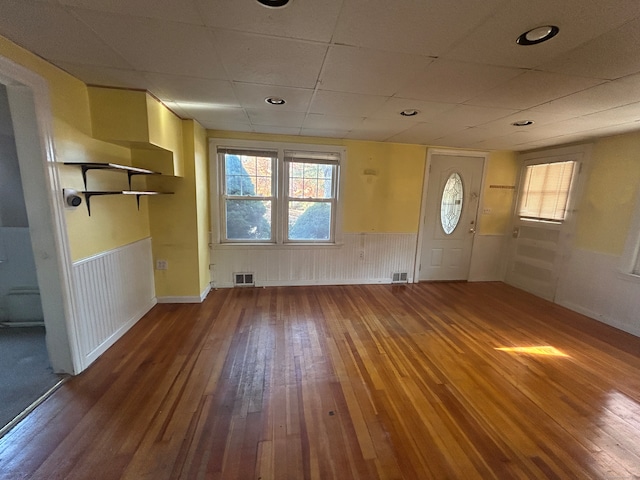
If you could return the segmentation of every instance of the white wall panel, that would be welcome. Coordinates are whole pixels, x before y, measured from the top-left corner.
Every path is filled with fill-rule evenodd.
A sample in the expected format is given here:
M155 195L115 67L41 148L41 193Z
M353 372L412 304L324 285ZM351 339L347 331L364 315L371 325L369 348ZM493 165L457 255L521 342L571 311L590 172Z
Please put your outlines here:
M77 325L80 352L83 362L82 369L86 368L119 338L146 313L155 305L155 291L152 266L151 240L148 238L74 263L73 270L76 297L79 320Z
M413 272L417 235L412 233L384 233L364 234L345 234L343 238L344 244L336 246L244 246L215 245L212 251L212 279L216 287L233 287L233 272L255 273L256 286L344 284L390 283L394 272L409 272L409 282L413 282Z
M566 307L638 336L640 335L640 278L620 273L619 269L621 258L617 256L582 250L573 249L566 271L560 279L556 297L556 302Z

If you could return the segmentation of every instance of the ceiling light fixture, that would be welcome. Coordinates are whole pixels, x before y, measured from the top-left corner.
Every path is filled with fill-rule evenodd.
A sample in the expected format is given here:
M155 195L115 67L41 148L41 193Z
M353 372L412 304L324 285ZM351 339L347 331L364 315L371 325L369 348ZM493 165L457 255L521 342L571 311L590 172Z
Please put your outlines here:
M511 124L512 125L518 127L529 126L534 124L535 122L532 120L519 120L521 121L516 121Z
M419 112L418 110L414 109L407 109L400 112L400 115L407 117L409 117L417 115Z
M286 6L289 2L291 0L257 0L260 4L266 7L271 8L278 8Z
M556 36L559 32L559 27L552 25L548 25L544 26L540 26L532 29L524 33L517 38L516 43L523 46L532 45L538 44L546 41Z
M286 103L287 102L283 99L279 97L267 97L266 99L265 97L265 102L272 105L282 105Z

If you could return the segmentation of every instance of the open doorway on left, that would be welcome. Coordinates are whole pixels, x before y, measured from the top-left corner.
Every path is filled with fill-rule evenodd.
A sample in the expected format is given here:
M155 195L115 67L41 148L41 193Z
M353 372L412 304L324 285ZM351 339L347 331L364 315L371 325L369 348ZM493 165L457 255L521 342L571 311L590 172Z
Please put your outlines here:
M53 373L46 346L44 319L28 220L13 126L6 87L0 83L0 431L33 405L43 395L57 384L62 377Z

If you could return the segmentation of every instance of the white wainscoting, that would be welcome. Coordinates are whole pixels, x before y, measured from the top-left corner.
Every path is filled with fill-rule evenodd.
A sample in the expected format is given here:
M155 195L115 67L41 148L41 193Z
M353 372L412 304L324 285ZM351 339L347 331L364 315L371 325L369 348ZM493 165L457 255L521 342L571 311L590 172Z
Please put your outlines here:
M153 264L150 237L73 263L73 273L78 316L77 333L79 353L83 363L82 370L86 368L115 342L156 304L153 271Z
M214 245L212 252L212 279L215 287L232 287L234 272L254 273L256 286L318 285L391 283L393 272L408 272L409 283L413 281L413 271L417 238L415 233L364 233L360 234L344 234L343 244L336 246L240 246Z
M630 333L640 337L640 279L619 272L621 258L617 256L582 250L574 249L568 262L568 267L560 279L556 296L556 303Z

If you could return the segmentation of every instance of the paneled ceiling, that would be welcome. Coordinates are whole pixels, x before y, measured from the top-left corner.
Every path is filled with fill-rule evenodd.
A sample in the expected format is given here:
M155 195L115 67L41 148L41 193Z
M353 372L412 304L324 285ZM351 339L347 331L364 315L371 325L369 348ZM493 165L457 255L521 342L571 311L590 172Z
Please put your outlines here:
M524 150L640 130L640 0L394 0L293 0L281 9L266 8L253 0L0 0L0 33L89 84L148 90L183 118L194 118L210 129L399 142L468 148ZM529 46L516 45L518 35L540 25L557 25L561 32L546 43ZM273 96L286 100L284 105L268 105L264 99ZM515 127L512 122L531 119L533 126ZM401 110L416 109L420 114L403 118Z

